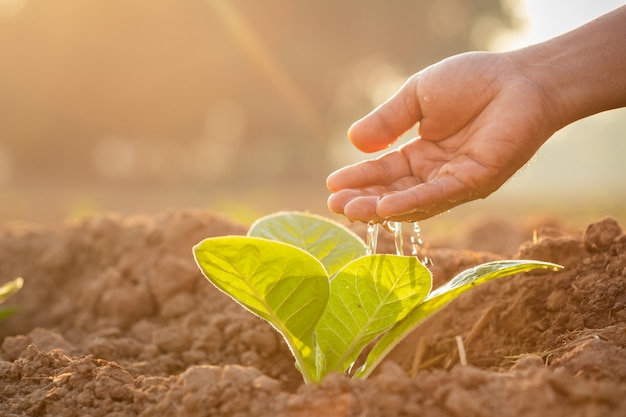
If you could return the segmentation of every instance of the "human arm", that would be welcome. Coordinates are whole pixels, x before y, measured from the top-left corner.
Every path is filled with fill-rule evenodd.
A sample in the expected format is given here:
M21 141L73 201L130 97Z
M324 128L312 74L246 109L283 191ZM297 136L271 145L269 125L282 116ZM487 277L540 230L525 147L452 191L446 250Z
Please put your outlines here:
M354 145L365 153L384 149L417 123L419 137L377 159L361 162L341 169L330 175L327 184L332 193L328 205L333 212L342 213L351 220L369 221L425 219L462 203L487 196L497 189L532 157L542 144L555 132L566 125L589 115L626 105L626 5L577 29L542 43L518 50L501 53L467 53L447 59L424 70L410 78L395 95L349 129L348 135Z

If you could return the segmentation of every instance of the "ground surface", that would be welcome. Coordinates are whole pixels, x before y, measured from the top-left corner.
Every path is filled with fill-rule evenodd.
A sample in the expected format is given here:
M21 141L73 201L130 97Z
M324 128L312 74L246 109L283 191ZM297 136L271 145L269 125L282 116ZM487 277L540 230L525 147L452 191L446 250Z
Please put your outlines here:
M511 239L520 235L532 240L521 245L514 257L553 261L567 266L564 271L527 274L491 282L459 298L404 341L375 375L364 381L353 381L334 374L317 387L303 385L289 352L276 332L208 284L196 267L191 256L191 246L207 236L245 233L246 228L205 212L180 211L143 218L98 217L56 226L5 226L0 229L0 282L22 275L26 286L8 303L20 309L16 315L0 323L0 416L253 416L257 417L282 416L622 416L626 415L626 237L615 220L603 219L572 235L548 226L536 227L534 238L514 225L490 224L478 235L469 234L428 249L437 286L465 268L490 260L510 256ZM459 365L458 336L462 338L468 365ZM393 249L389 239L384 235L379 250ZM472 252L466 248L485 250L492 252Z

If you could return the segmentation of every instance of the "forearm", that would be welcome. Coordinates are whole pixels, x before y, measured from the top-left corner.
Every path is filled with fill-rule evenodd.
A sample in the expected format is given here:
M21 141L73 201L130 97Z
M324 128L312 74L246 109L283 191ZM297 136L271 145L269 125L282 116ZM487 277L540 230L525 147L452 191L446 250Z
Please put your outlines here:
M510 53L512 59L516 61L523 72L546 93L546 109L555 126L555 130L584 117L607 110L626 106L626 5L619 8L572 31L542 43Z

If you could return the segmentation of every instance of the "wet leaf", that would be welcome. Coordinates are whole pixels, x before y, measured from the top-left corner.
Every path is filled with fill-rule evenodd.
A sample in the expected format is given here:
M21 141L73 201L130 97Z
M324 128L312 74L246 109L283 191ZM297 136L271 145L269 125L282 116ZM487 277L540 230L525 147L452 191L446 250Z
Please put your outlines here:
M331 277L340 269L347 264L357 258L365 255L365 244L361 238L339 223L311 214L296 212L282 212L261 218L254 223L248 232L248 236L259 237L291 244L304 250L320 260Z

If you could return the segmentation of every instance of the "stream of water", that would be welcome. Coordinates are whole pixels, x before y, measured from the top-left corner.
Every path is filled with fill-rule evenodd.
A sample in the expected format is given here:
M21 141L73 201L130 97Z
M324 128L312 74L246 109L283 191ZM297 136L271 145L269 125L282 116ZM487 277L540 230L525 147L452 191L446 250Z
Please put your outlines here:
M393 233L396 252L397 255L404 256L403 222L383 222L383 228ZM421 250L423 246L423 241L421 235L421 229L418 222L407 223L407 225L411 225L410 237L411 247L411 256L415 256L419 258ZM371 255L376 254L376 251L380 224L372 222L367 223L366 246L366 254ZM432 264L432 260L425 256L419 261L426 265Z
M379 227L379 223L370 222L367 224L366 247L366 255L371 255L376 254Z

